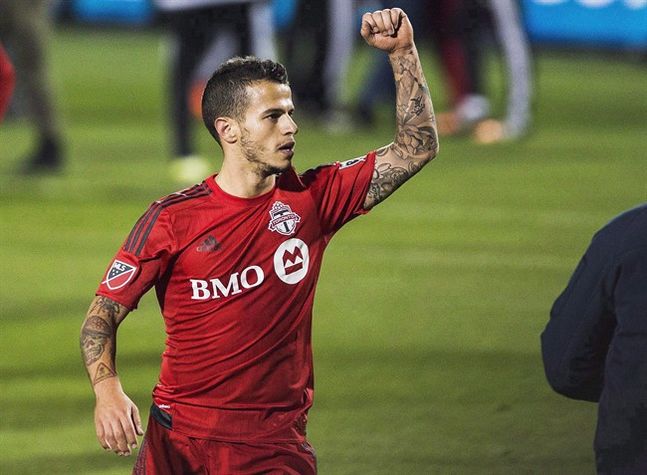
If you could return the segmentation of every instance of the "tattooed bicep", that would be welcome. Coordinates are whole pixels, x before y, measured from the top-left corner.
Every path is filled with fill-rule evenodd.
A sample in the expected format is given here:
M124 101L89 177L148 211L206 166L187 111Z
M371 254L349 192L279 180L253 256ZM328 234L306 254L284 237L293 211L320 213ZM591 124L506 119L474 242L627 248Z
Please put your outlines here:
M398 152L397 148L390 145L379 149L376 153L376 162L368 192L364 204L364 209L370 209L382 201L390 195L405 182L414 175L424 166L426 162L418 162L402 158Z
M96 315L105 318L105 317L118 323L129 313L129 309L121 304L111 299L104 296L97 296L93 301L88 311L88 316Z

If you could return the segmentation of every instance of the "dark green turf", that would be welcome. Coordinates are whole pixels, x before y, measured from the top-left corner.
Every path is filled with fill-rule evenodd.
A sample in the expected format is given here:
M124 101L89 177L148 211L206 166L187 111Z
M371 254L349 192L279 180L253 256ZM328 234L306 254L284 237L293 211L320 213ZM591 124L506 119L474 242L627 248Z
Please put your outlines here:
M614 58L542 53L537 59L537 96L534 131L520 143L479 148L466 139L442 140L440 158L387 202L343 230L331 244L320 280L314 326L317 391L309 431L323 474L581 474L593 472L592 440L595 422L595 405L569 401L552 394L544 380L537 342L553 300L561 290L594 231L615 214L647 198L645 67ZM127 474L133 460L102 453L95 440L92 418L93 398L78 355L78 329L96 285L117 247L149 202L175 189L167 174L167 143L164 112L163 45L157 33L58 31L52 44L54 73L69 138L66 172L57 177L23 178L14 171L29 148L31 133L24 122L5 122L0 128L0 258L3 264L0 282L0 473L7 474ZM154 299L149 295L121 327L118 364L125 389L146 414L163 344L163 330ZM295 164L301 169L324 162L358 156L391 140L392 132L386 109L384 123L375 130L330 136L312 121L302 119ZM439 106L445 102L433 62L426 60L429 81ZM367 56L361 54L352 71L350 95L358 88ZM218 153L205 132L200 131L199 148L217 161ZM491 83L501 83L493 69Z

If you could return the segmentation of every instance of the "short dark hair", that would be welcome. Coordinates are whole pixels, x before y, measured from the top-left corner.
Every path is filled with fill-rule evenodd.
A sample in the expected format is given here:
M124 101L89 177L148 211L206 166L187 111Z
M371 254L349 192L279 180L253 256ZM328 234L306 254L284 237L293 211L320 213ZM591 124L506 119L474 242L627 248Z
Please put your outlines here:
M223 63L213 74L207 83L202 96L202 115L204 124L216 141L220 144L220 138L214 126L215 118L226 116L238 119L242 118L248 106L248 96L246 88L255 82L262 81L270 81L282 84L289 85L287 71L282 64L269 60L261 60L253 56L235 57Z

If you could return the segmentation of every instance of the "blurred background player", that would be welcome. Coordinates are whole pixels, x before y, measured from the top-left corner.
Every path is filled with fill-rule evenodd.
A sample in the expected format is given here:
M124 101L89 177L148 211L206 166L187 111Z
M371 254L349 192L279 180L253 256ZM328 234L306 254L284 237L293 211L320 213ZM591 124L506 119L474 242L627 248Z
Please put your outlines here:
M347 71L355 40L355 2L351 0L298 0L295 17L285 35L286 48L285 55L286 68L291 71L291 84L298 106L304 111L322 119L324 123L333 128L342 126L348 120L345 115L342 94L343 83ZM393 83L390 75L387 82Z
M596 233L565 289L553 305L549 322L541 337L543 359L547 378L555 391L573 399L598 402L598 422L594 446L598 471L602 475L636 475L647 474L647 203L619 215Z
M3 117L11 99L15 83L15 71L8 55L0 42L0 122L2 122Z
M202 157L196 155L193 140L190 103L195 109L196 97L201 95L204 84L215 67L227 58L237 54L250 54L264 58L276 59L276 52L270 0L154 0L161 13L163 20L171 32L173 43L171 47L169 89L169 115L173 158L171 166L171 177L180 184L191 184L202 180L211 171L208 162Z
M474 129L474 137L477 142L487 144L501 141L518 139L527 133L531 123L532 83L532 76L531 53L528 39L523 24L522 14L518 0L487 0L486 4L489 8L490 22L494 31L505 69L506 97L505 113L502 119L498 120L490 118L476 123Z
M60 170L63 164L62 135L60 121L54 102L53 86L50 79L48 46L50 31L50 3L46 0L1 0L0 5L0 39L7 49L15 67L17 92L26 105L26 114L36 134L35 149L25 160L22 166L23 173L32 173L51 172Z

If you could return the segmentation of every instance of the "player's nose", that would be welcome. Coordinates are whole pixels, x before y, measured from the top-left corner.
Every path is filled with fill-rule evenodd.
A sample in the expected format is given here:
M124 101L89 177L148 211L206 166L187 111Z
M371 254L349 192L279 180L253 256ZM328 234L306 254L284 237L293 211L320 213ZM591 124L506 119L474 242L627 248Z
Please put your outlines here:
M294 120L291 116L286 114L285 119L282 125L282 131L284 135L294 135L298 133L298 126Z

